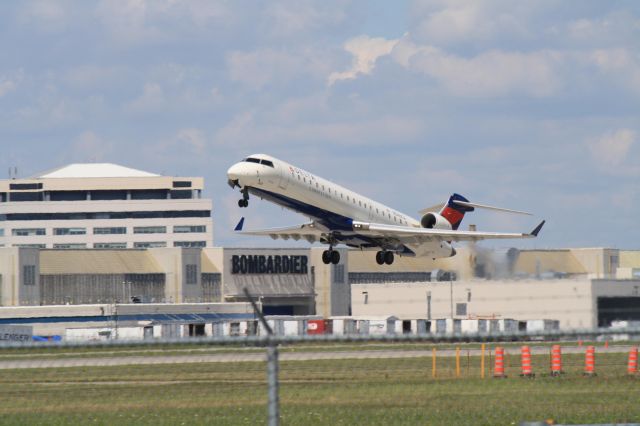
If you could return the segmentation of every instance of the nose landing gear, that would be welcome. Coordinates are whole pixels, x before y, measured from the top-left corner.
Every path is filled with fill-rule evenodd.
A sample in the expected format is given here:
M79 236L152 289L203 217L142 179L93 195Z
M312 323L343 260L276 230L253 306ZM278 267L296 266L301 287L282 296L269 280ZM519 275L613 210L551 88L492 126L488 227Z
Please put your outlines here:
M389 265L393 264L394 260L394 253L390 251L378 251L376 254L376 262L380 265L386 264Z
M243 196L243 198L238 201L238 205L240 208L244 208L248 207L249 202L249 198L248 189L245 187L241 192Z

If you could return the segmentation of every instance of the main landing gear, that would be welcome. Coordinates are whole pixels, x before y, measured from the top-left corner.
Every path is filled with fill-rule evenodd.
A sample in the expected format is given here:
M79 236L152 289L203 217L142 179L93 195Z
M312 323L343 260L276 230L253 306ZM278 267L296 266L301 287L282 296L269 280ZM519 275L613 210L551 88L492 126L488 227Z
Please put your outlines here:
M248 207L249 202L249 198L248 189L245 187L241 192L243 196L243 198L238 201L238 205L240 208L244 208Z
M378 251L376 254L376 262L380 265L386 264L389 265L393 264L394 260L394 253L390 251Z
M323 251L322 256L322 260L324 264L338 264L340 261L340 254L337 250L333 250L331 246L329 250L327 250Z

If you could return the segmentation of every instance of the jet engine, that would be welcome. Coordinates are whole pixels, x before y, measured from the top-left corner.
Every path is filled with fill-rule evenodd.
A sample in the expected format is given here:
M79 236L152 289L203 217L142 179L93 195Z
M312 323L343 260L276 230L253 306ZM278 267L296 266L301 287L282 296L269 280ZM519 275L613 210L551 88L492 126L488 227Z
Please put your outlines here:
M450 222L446 219L440 215L435 213L429 212L424 215L421 220L421 227L431 229L436 229L451 230L452 226Z

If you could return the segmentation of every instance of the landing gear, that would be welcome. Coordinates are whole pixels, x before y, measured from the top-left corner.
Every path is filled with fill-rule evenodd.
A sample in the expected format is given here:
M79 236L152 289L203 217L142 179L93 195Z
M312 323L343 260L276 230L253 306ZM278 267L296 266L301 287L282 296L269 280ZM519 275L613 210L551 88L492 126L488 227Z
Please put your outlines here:
M331 248L328 250L323 251L322 255L322 259L324 264L338 264L340 261L340 253L337 251Z
M394 260L394 253L390 251L378 251L376 254L376 262L380 265L386 264L389 265L393 264Z
M243 198L238 201L238 205L240 208L244 208L248 207L249 202L249 198L248 189L245 187L241 192L243 196Z

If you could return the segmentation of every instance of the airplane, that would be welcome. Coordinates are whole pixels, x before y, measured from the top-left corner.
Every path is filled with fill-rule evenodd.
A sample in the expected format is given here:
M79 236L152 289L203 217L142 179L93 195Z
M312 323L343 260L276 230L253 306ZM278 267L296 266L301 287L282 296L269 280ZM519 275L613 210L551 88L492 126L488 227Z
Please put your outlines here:
M228 183L232 189L239 188L243 197L238 201L239 208L247 208L250 194L302 214L310 218L311 222L296 226L261 230L243 231L244 216L234 230L245 235L269 236L274 239L295 240L306 239L309 243L320 242L329 245L329 249L323 252L322 259L325 264L339 264L341 253L333 248L340 243L353 248L376 250L376 262L380 265L392 265L396 256L442 258L454 256L456 251L451 242L494 239L535 238L545 224L544 220L529 233L512 233L461 231L459 227L465 214L479 208L510 213L531 215L530 213L469 202L465 197L456 193L450 196L447 202L421 211L421 218L418 220L334 183L266 154L254 154L231 166L227 171Z

